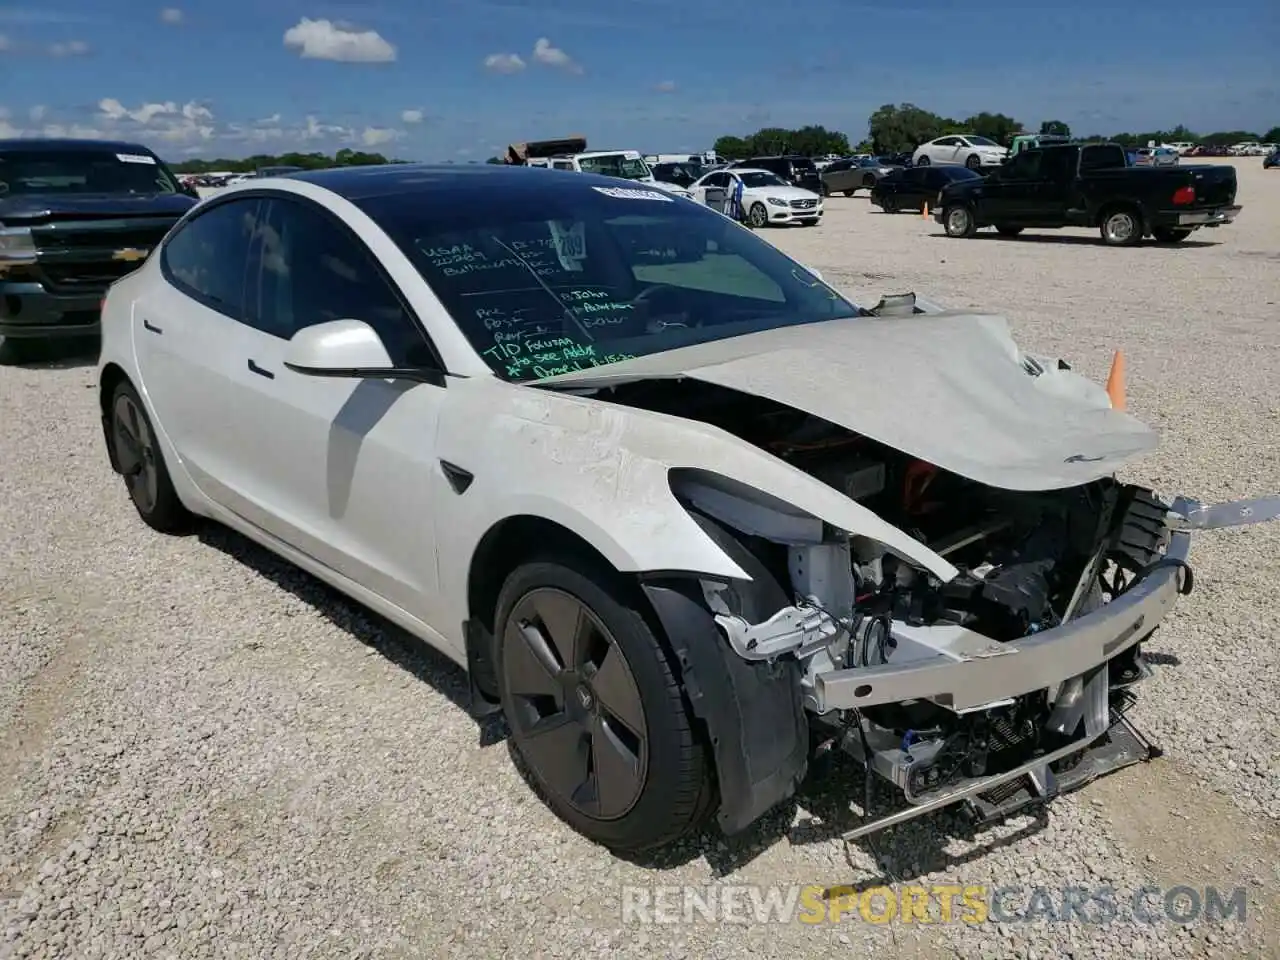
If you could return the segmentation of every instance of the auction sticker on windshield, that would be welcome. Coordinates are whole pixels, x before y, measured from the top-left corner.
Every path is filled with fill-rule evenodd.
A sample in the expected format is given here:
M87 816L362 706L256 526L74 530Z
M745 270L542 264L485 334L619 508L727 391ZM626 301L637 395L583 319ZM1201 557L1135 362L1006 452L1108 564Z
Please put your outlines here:
M612 197L623 199L650 200L665 202L674 202L674 198L659 191L655 191L631 188L606 187L592 186L593 190Z
M141 164L154 165L156 162L154 158L146 155L124 154L116 154L117 158L120 162Z
M581 261L586 258L585 241L585 223L580 221L564 224L554 221L548 221L551 230L558 259L563 269L570 271L579 271L583 269Z

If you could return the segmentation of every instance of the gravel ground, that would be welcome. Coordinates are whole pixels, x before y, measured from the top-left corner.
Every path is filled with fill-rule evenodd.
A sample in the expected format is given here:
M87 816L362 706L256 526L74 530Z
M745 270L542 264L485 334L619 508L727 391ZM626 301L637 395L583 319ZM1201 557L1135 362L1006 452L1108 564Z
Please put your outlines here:
M65 356L42 366L0 369L1 528L0 618L0 957L788 957L824 953L916 958L1277 956L1280 834L1280 525L1199 535L1194 551L1198 588L1150 644L1161 671L1146 688L1136 720L1166 751L1164 759L1111 776L1035 815L975 834L944 813L845 852L833 836L856 820L862 780L843 764L741 840L709 836L657 862L624 862L579 839L535 801L513 766L497 725L481 729L464 714L459 670L233 534L211 528L187 539L162 539L140 524L107 466L95 408L93 359ZM1101 379L1116 347L1128 355L1130 408L1163 431L1164 447L1133 473L1162 490L1220 499L1280 492L1280 176L1240 163L1242 220L1175 248L1101 249L1085 231L955 242L917 215L881 216L862 198L833 198L824 225L765 235L851 291L918 293L1007 315L1023 343ZM1015 908L1038 886L1061 908L1066 887L1116 887L1121 917L1114 923L1029 922L874 925L855 915L827 924L623 922L623 888L875 884L887 881L1016 887ZM1248 923L1134 923L1124 908L1134 890L1146 886L1248 887Z

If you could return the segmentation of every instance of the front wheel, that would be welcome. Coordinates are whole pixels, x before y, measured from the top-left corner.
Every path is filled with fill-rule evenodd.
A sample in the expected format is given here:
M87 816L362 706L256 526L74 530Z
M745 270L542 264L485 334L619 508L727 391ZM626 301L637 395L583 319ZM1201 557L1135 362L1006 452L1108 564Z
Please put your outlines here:
M496 643L500 698L511 732L511 744L538 792L553 812L584 836L611 849L633 852L664 846L700 828L713 807L714 789L709 757L690 720L670 656L641 610L643 602L624 578L585 558L567 554L550 556L518 567L505 582L498 601Z
M925 167L929 166L931 161L928 156L923 155L915 162L915 166L921 167Z
M755 228L760 228L766 225L768 221L768 214L764 204L756 203L751 206L749 211L748 218L750 225Z
M898 205L896 199L891 196L885 196L881 204L882 210L885 214L894 214L898 212Z
M944 230L948 236L956 238L970 238L976 233L976 222L972 211L967 206L953 206L945 209L943 215Z
M173 485L153 428L143 404L133 386L126 381L119 384L112 395L109 424L115 464L123 478L130 497L141 519L155 530L165 533L185 532L193 518L181 502Z
M981 165L981 161L978 155L974 154L969 156L966 162L966 167L970 170L975 171L979 169Z
M1155 228L1152 232L1154 238L1157 242L1164 243L1178 243L1188 238L1193 231L1188 229L1168 228Z

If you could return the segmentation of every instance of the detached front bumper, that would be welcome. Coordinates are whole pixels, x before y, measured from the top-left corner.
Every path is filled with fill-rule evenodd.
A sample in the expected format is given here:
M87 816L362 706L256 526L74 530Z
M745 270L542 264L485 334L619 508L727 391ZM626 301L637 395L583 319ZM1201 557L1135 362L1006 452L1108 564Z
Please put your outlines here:
M832 671L815 676L813 690L816 713L867 707L917 699L930 699L959 713L1054 686L1109 661L1150 635L1173 605L1178 595L1188 590L1190 573L1184 565L1189 554L1190 534L1183 529L1172 532L1163 561L1143 579L1109 603L1062 626L957 659L943 654L913 662Z

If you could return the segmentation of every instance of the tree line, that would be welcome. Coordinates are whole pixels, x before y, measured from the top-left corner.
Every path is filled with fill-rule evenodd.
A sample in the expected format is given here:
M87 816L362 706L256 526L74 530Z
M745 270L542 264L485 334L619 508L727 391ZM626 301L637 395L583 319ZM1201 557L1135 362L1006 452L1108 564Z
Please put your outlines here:
M855 152L890 154L912 151L920 144L951 133L971 133L984 136L1007 146L1014 136L1025 131L1071 136L1073 130L1061 120L1046 120L1033 129L1004 114L984 111L962 120L945 117L909 103L883 105L869 117L867 136L855 145L844 132L830 130L818 124L796 128L766 127L746 136L726 135L715 140L714 149L719 156L733 158L789 153L806 156L847 155ZM306 153L290 152L278 155L260 154L241 159L189 159L173 165L175 172L196 174L214 171L249 172L268 166L293 166L308 169L407 162L376 153L345 148L332 156L316 152ZM1280 142L1280 125L1261 134L1246 130L1223 131L1200 135L1180 125L1168 130L1081 136L1080 140L1115 142L1130 148L1154 142L1187 142L1209 146L1224 146L1243 141ZM489 157L487 163L502 163L499 157Z
M909 103L883 105L869 117L867 136L851 148L848 136L843 133L812 125L793 130L782 128L765 128L746 136L725 135L715 140L714 149L719 156L740 158L785 153L809 156L844 155L854 152L892 154L912 151L920 144L948 134L970 133L986 137L1007 146L1019 133L1035 133L1071 136L1073 132L1067 123L1059 120L1047 120L1032 128L1005 114L984 111L962 120L945 117ZM1080 140L1115 142L1127 147L1143 146L1148 142L1187 142L1209 146L1224 146L1243 141L1280 142L1280 125L1261 134L1244 130L1222 131L1200 135L1180 125L1168 130L1080 136Z
M261 168L273 166L292 166L310 170L346 166L375 165L406 162L387 158L382 154L344 148L332 156L316 152L303 153L291 152L278 155L260 154L240 159L191 159L171 164L171 168L177 173L196 174L219 172L249 173Z

